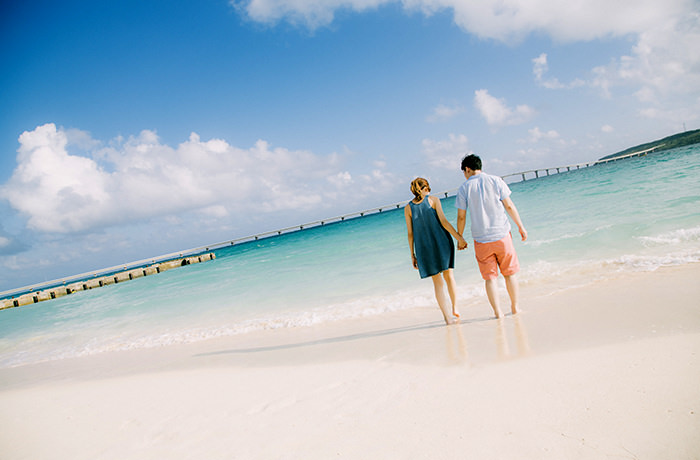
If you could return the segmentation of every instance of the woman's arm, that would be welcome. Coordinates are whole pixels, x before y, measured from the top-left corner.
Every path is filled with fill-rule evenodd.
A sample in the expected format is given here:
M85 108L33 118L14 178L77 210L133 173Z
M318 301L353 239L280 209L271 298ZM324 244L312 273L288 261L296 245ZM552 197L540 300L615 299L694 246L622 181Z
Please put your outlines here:
M417 261L414 250L414 242L412 221L412 217L410 208L410 204L407 204L404 211L406 224L409 247L413 267L417 269L418 268Z
M463 249L467 247L467 242L454 228L446 218L442 209L440 200L436 197L430 197L431 201L430 202L435 209L441 224L458 242L458 249Z

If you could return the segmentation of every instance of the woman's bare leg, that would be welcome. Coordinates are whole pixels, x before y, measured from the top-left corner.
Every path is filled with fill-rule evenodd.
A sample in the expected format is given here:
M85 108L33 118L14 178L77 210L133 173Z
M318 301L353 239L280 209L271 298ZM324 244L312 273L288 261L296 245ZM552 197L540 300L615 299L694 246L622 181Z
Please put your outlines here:
M453 269L449 269L442 272L443 277L446 283L452 307L452 315L459 318L459 314L456 308L457 299L456 294L456 283L454 278Z
M450 312L449 304L444 292L443 283L442 277L438 274L431 277L433 281L434 286L435 296L446 323L447 324L454 324L455 321Z

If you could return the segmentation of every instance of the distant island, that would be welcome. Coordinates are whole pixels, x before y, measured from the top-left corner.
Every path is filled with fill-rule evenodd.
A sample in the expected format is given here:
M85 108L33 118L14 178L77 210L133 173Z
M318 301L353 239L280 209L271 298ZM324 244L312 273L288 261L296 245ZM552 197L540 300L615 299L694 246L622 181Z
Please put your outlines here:
M700 143L700 129L689 131L666 137L662 139L647 143L638 145L616 153L600 158L599 161L622 157L640 151L652 149L657 152Z

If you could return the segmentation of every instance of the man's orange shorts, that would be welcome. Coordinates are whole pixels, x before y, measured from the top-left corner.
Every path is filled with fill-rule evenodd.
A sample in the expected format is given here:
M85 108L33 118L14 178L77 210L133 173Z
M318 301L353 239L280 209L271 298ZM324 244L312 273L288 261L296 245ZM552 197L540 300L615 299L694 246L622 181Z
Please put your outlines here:
M512 237L510 233L500 241L485 243L474 242L474 250L481 274L484 280L488 280L498 278L498 268L504 276L510 276L519 272L520 268L518 259L513 244Z

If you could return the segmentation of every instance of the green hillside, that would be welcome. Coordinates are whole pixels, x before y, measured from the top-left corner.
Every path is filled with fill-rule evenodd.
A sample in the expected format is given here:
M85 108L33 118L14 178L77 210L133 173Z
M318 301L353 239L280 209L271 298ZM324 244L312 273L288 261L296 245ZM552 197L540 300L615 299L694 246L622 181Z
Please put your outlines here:
M657 152L685 146L700 143L700 129L688 131L670 136L662 139L647 143L638 145L616 153L602 157L599 161L618 157L643 150L646 150L660 145L659 149L655 150Z

